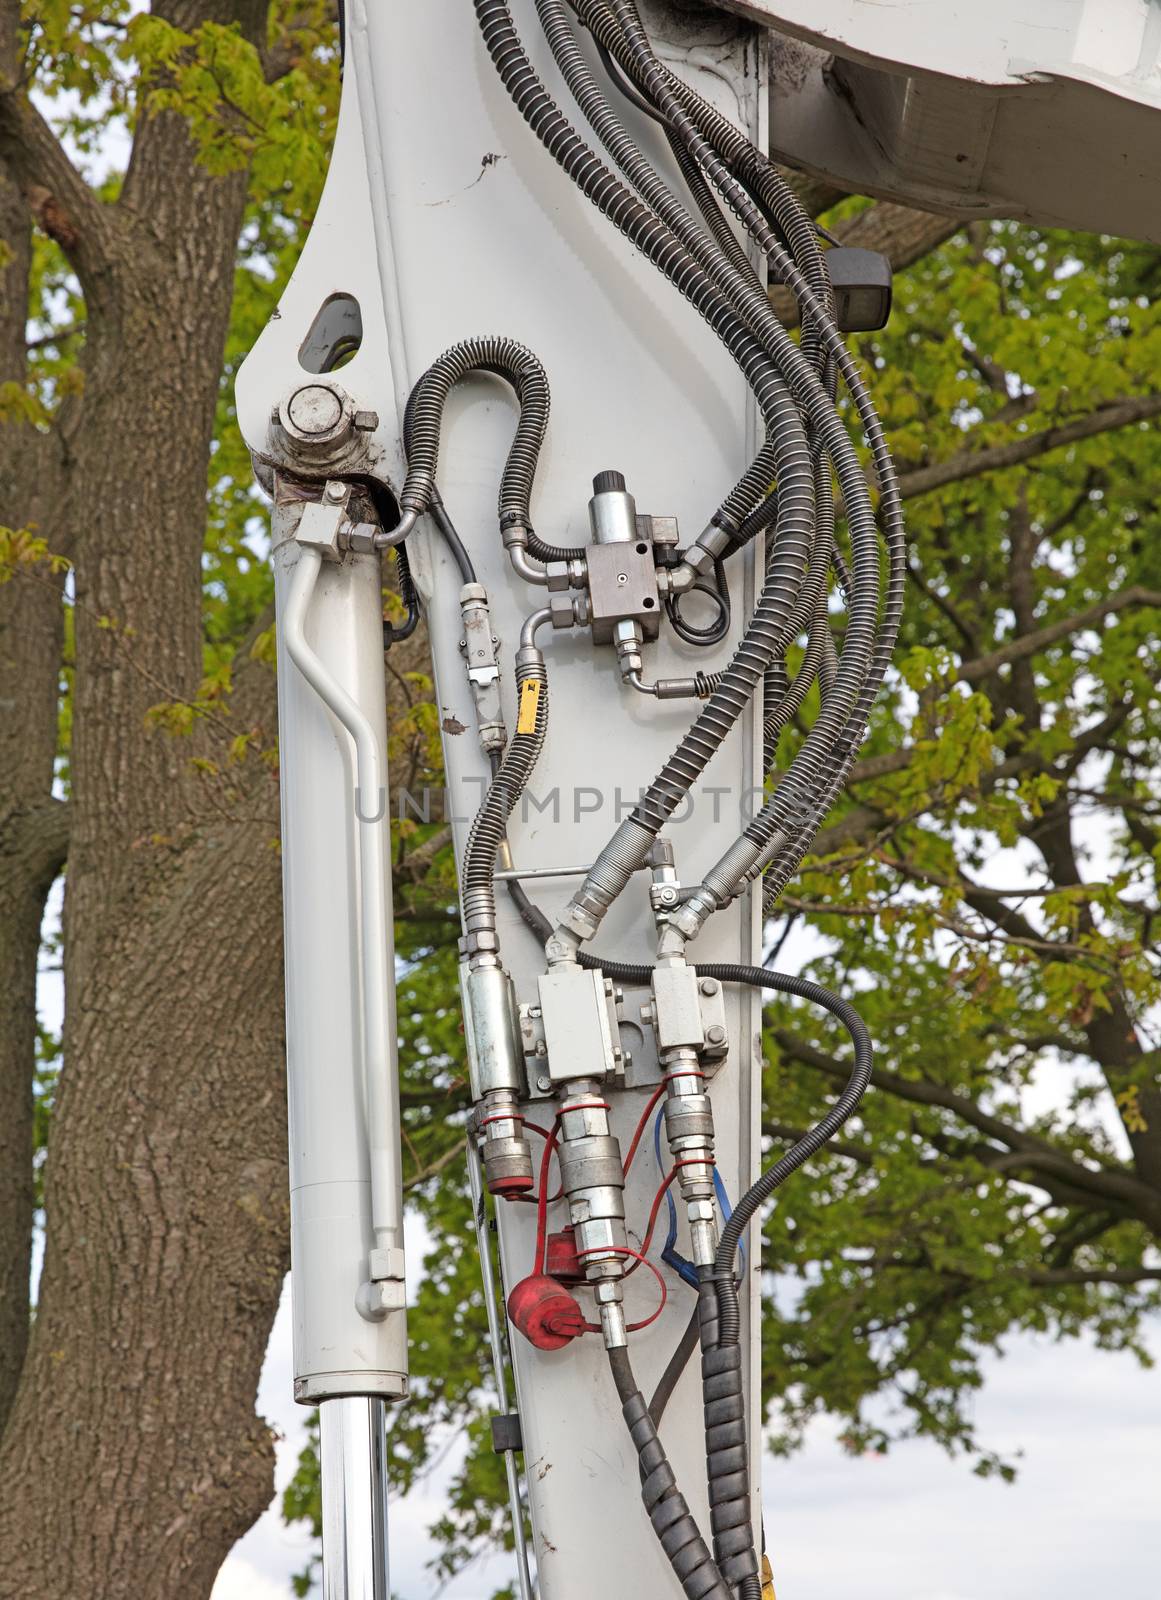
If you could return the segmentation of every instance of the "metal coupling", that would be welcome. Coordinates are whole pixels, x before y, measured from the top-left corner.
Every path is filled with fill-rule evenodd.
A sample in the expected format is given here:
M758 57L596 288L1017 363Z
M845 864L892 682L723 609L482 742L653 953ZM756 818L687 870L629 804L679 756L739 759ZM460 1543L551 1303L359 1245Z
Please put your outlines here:
M694 543L684 553L684 562L699 577L707 575L712 569L715 560L719 558L730 542L730 535L727 529L712 521L702 532Z
M466 1048L472 1097L477 1103L494 1090L505 1090L517 1095L524 1090L523 1053L514 987L508 974L499 964L482 964L478 961L460 963L460 978Z
M691 677L660 679L652 682L644 681L638 673L623 674L624 680L639 692L663 700L697 698L705 698L703 691L705 676L701 674Z
M561 931L566 930L582 941L593 937L609 907L645 861L654 841L653 833L630 818L625 819L601 851L582 884L571 899L561 916Z
M500 754L506 746L507 734L502 711L498 639L493 632L487 593L483 585L472 583L462 587L459 601L463 626L459 648L466 662L467 674L475 708L480 745L486 754Z
M691 1237L692 1258L696 1266L708 1266L714 1261L718 1240L717 1219L714 1201L714 1177L715 1155L713 1112L709 1095L703 1089L695 1051L679 1051L667 1055L664 1066L668 1076L668 1092L664 1112L667 1141L677 1169L677 1181L685 1202Z
M487 1189L496 1197L509 1197L529 1192L534 1184L532 1158L516 1094L507 1089L497 1089L484 1095L475 1108L470 1133L476 1138Z
M597 1295L601 1304L619 1301L628 1245L625 1224L624 1171L619 1142L610 1131L608 1109L595 1080L574 1080L564 1088L559 1114L557 1151L563 1189L567 1198L578 1251L588 1282L607 1286Z

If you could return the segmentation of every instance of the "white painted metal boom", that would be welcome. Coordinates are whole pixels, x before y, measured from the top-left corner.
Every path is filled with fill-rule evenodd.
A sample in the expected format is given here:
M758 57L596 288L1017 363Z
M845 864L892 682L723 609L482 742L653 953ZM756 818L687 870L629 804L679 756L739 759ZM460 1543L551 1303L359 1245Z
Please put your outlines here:
M766 154L770 149L847 182L968 213L997 204L1031 214L999 127L1038 103L1012 53L1044 4L1018 6L1005 52L950 4L924 7L929 30L906 27L914 8L750 0L717 12L651 0L347 0L345 89L330 176L302 261L238 380L238 419L274 508L282 791L296 1398L321 1405L326 1596L387 1600L385 1405L407 1399L407 1355L382 618L384 552L397 548L430 630L459 882L471 1186L523 1600L591 1600L595 1593L757 1600L761 1593L759 1330L759 1208L855 1107L870 1072L870 1040L848 1004L761 966L761 917L793 873L856 752L899 625L904 565L899 497L880 424L841 331L879 326L889 306L889 266L866 252L828 251ZM851 1081L824 1120L761 1175L761 1003L770 987L824 1007L851 1035ZM1105 27L1077 0L1060 80L1104 97L1088 172L1155 99L1156 8L1123 2ZM1141 200L1131 163L1088 218L1127 229ZM794 343L770 311L766 274L798 299L802 340ZM1070 187L1042 179L1041 214L1082 221ZM843 387L858 415L878 499L835 401ZM810 731L788 752L781 737L813 692ZM855 96L862 134L832 101L840 77ZM498 1223L499 1263L489 1260L488 1198ZM402 798L425 821L441 795ZM980 97L997 110L981 136Z

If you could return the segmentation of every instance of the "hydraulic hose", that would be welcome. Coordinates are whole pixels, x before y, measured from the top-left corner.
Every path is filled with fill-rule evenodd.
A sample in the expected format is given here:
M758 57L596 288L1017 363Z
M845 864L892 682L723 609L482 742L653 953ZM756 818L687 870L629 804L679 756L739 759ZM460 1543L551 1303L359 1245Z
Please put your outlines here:
M853 688L848 682L830 696L806 742L809 747L798 771L808 768L796 782L787 777L772 805L784 822L801 809L800 792L816 775L815 764L842 730L855 703L870 705L884 675L897 631L902 601L902 517L897 485L882 430L853 361L829 315L829 307L822 305L781 245L743 185L732 176L683 107L667 73L654 56L632 0L608 0L622 31L621 40L648 94L686 144L692 156L711 177L771 261L778 265L803 305L815 312L820 336L846 382L867 433L880 486L890 559L890 579L879 641L870 669ZM769 824L770 834L780 825L775 821ZM855 591L861 587L856 570Z
M622 1413L639 1458L642 1500L658 1540L689 1600L733 1600L733 1595L703 1539L686 1501L680 1492L648 1407L636 1383L627 1349L622 1346L608 1349L610 1369L622 1404Z
M751 385L769 427L774 427L776 390L781 386L765 350L680 240L586 145L549 95L533 69L514 26L506 0L473 0L484 41L502 80L518 110L552 156L586 196L682 293L717 334ZM860 492L852 479L852 497Z
M474 0L485 42L515 104L549 150L581 188L684 292L719 332L755 387L767 418L772 421L755 366L755 352L763 369L768 365L764 351L752 339L670 230L658 222L585 146L539 82L522 47L504 0ZM710 759L745 706L776 651L779 619L797 591L797 582L789 593L764 593L747 636L714 695L631 819L638 827L657 831ZM877 579L874 520L862 476L849 439L824 389L775 317L770 336L784 342L783 360L797 378L801 397L839 466L857 558L862 556L862 576ZM846 648L857 657L870 646L877 596L873 586L861 585L862 606L855 602ZM832 709L832 720L840 721L865 673L860 660L854 660L842 686L845 692ZM803 568L801 550L795 578L800 579Z
M544 658L534 646L520 649L516 670L518 709L516 726L504 756L472 824L465 850L461 903L466 933L495 932L496 922L494 877L497 852L505 838L508 821L540 756L548 727L548 683ZM532 622L548 613L537 613Z
M435 484L444 409L452 388L471 372L487 372L506 380L515 390L520 407L517 427L501 480L498 510L500 527L519 526L526 530L528 552L544 561L581 559L583 548L548 546L537 538L531 526L531 494L549 416L550 392L544 368L534 353L515 340L500 335L466 339L443 353L419 379L408 401L404 421L404 439L408 468L400 500L404 512L415 517L430 509L439 496Z
M873 1045L865 1023L848 1001L808 979L750 967L719 964L697 969L726 981L738 981L802 998L828 1011L844 1025L854 1045L854 1059L849 1079L834 1106L773 1165L767 1169L735 1205L719 1241L713 1271L719 1307L719 1345L738 1344L740 1324L734 1259L740 1237L766 1199L794 1172L825 1145L851 1116L870 1082L873 1065Z
M763 213L833 321L833 298L815 224L772 162L710 104L654 57L652 66L663 75L669 91L741 183L754 192ZM609 50L673 137L681 138L669 110L657 99L643 65L642 40L651 56L635 5L630 15L638 36L625 26L625 18L606 0L569 0L602 47ZM802 308L803 350L812 365L819 366L823 353L813 325L820 315L820 306ZM773 263L779 276L780 263Z

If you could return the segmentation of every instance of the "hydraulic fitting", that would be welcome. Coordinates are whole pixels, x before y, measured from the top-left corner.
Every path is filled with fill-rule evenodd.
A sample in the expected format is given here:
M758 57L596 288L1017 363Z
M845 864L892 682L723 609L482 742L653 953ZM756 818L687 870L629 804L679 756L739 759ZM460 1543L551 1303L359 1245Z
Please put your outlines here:
M711 572L715 560L719 558L730 542L730 534L728 530L716 522L710 522L694 543L684 553L684 563L699 576L705 576Z
M616 1073L621 1059L613 986L599 970L574 967L553 970L538 978L538 995L549 1077L553 1083L566 1083L580 1078L605 1079Z
M666 1052L662 1064L667 1077L667 1095L664 1112L667 1141L677 1169L677 1182L685 1202L691 1237L692 1259L696 1266L710 1266L713 1262L718 1242L714 1190L714 1127L711 1101L703 1086L704 1076L699 1069L696 1052L685 1049Z
M463 628L460 650L467 664L467 675L474 703L480 745L486 754L499 754L506 747L507 737L500 696L500 671L498 657L498 641L493 632L487 593L482 584L464 584L459 599Z
M534 1186L532 1157L518 1105L523 1089L523 1059L514 991L510 977L499 965L463 965L460 969L466 1044L474 1112L474 1135L477 1139L487 1188L496 1196L510 1196L526 1192Z
M486 1186L493 1196L508 1198L529 1192L534 1183L531 1151L525 1133L517 1096L509 1090L495 1090L485 1095L477 1104L473 1112L472 1131L477 1140Z
M612 643L616 647L622 678L626 680L642 671L641 646L646 639L656 639L660 624L657 574L651 541L642 535L634 501L620 472L606 471L595 476L589 510L593 541L587 562L593 643Z
M572 944L574 961L577 941L591 939L595 934L607 910L645 860L654 841L653 833L629 817L624 820L601 851L582 884L573 896L561 916L560 936L563 947Z
M607 1345L624 1342L622 1283L628 1250L624 1202L624 1171L618 1139L610 1133L607 1103L600 1098L598 1082L583 1078L566 1085L560 1104L557 1151L563 1190L567 1197L578 1257L589 1285L595 1286Z

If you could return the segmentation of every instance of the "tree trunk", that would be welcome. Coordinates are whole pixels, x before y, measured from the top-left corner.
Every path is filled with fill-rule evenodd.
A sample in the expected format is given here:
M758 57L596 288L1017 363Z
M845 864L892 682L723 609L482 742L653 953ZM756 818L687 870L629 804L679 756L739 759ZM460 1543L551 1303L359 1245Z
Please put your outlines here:
M202 673L202 555L209 453L247 175L211 176L197 161L183 122L170 112L141 122L120 202L102 206L60 162L22 92L0 92L0 157L13 181L6 193L60 242L79 274L86 301L85 393L41 443L54 466L49 494L33 495L37 474L10 469L6 515L18 525L35 517L50 548L74 553L76 602L65 939L66 1016L63 1065L47 1164L46 1244L37 1315L0 1451L0 1596L205 1597L223 1558L272 1497L273 1442L254 1410L256 1387L285 1268L287 1227L276 779L257 757L229 767L227 734L208 724L188 740L149 725L150 707L194 696ZM38 572L0 590L3 659L22 687L4 724L0 892L7 1001L29 1019L41 903L63 836L50 802L60 650L60 598ZM23 1023L6 1042L0 1065L6 1189L0 1192L0 1335L18 1358L28 1307L8 1305L21 1266L7 1236L29 1233L31 1037ZM240 667L228 719L274 744L273 674L250 661ZM237 20L256 43L265 29L265 1L157 6L179 26ZM217 781L194 772L192 756L211 753L227 774ZM36 869L26 835L38 827L54 842ZM11 465L23 444L5 429Z

